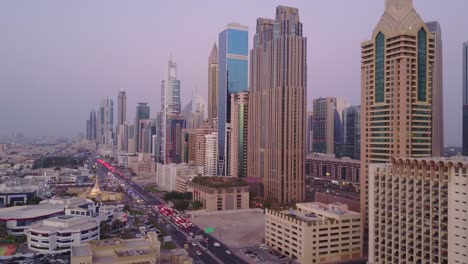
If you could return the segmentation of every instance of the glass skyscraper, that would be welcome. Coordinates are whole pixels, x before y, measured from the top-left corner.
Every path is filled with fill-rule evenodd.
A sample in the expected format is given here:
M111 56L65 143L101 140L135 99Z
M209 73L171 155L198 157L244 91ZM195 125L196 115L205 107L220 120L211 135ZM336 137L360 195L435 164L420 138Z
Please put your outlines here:
M230 132L230 119L231 115L230 110L231 94L248 91L248 27L235 23L229 23L219 35L219 54L218 95L218 123L218 175L229 175L229 150L230 142L229 138Z

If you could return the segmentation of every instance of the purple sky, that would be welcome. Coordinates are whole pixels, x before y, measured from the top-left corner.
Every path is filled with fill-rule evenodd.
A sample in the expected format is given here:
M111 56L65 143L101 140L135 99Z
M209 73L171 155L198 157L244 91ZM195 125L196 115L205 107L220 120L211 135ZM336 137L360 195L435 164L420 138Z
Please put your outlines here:
M101 97L112 96L115 102L119 89L125 89L128 97L128 116L133 118L137 102L149 102L152 116L159 110L160 84L164 65L171 53L179 68L178 75L182 83L183 105L188 101L193 90L197 85L199 94L206 98L207 90L207 58L221 28L229 22L237 22L250 26L249 39L251 47L257 17L274 17L276 5L285 5L298 7L304 27L304 34L308 39L308 108L313 98L323 96L342 96L354 104L358 104L360 99L360 42L370 39L373 29L384 11L384 0L268 1L237 0L233 1L206 0L194 1L143 1L95 0L71 1L51 0L35 1L7 0L0 3L0 134L22 132L28 135L72 135L85 130L85 121L91 108L97 108ZM444 80L446 144L461 145L461 99L462 75L461 46L463 41L468 41L468 0L415 0L415 8L425 21L437 20L442 24L444 47Z

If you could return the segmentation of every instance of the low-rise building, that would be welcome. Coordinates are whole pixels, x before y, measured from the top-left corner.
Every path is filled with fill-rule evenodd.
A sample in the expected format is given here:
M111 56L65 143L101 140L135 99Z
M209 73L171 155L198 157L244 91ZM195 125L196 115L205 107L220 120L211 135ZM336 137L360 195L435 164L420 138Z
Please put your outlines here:
M306 176L325 179L330 180L351 182L359 184L360 160L353 160L347 157L341 158L335 158L335 154L310 154L306 156Z
M193 193L193 201L199 201L203 204L203 208L207 211L220 211L224 210L247 209L249 208L249 185L243 180L236 177L229 177L225 176L221 177L205 177L197 176L187 183L187 191Z
M182 176L176 177L176 187L175 191L180 192L182 193L187 192L187 188L188 182L190 182L195 176L191 175L193 176Z
M156 182L158 186L162 189L166 191L176 191L176 179L179 177L195 176L199 175L203 173L203 167L199 166L195 166L189 165L185 163L176 164L172 163L173 164L157 164Z
M278 211L266 209L265 224L265 241L268 246L286 255L302 264L323 263L346 263L352 260L358 260L361 256L361 217L360 213L349 211L346 205L340 204L332 204L328 205L319 203L296 203L297 210L292 209L283 211Z
M79 245L90 241L99 239L99 231L100 223L98 219L85 216L63 215L64 216L53 217L30 225L26 232L28 248L31 250L46 253L57 253L70 251L72 245Z
M107 264L111 263L120 264L135 264L146 263L153 264L160 263L160 249L161 245L155 232L148 232L145 238L135 239L114 239L94 241L81 245L72 246L71 255L71 264Z
M44 205L30 205L9 207L0 209L0 222L6 222L7 230L9 234L18 236L25 234L25 230L32 224L55 216L64 215L64 208L46 204Z

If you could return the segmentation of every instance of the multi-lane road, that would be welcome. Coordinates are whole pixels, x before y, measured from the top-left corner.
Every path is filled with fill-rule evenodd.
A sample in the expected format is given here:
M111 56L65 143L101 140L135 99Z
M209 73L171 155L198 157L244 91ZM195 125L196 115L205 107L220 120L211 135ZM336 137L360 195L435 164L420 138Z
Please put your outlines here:
M148 214L148 217L154 222L160 222L161 217L167 223L164 227L166 232L170 235L172 239L179 247L184 248L187 243L188 247L186 249L190 256L198 263L214 264L218 263L235 264L248 264L246 262L234 254L227 254L226 251L230 249L220 242L216 240L216 238L208 234L206 234L196 226L190 228L184 229L179 228L163 215L158 212L154 207L156 205L160 205L164 204L164 201L158 197L155 197L137 184L121 176L115 171L113 172L109 169L101 165L102 170L105 174L109 172L128 188L129 188L143 200L142 206L149 206L155 215ZM195 247L191 245L192 238L189 233L201 235L205 238L203 241L199 241ZM197 255L195 251L201 251L201 256ZM219 243L219 247L214 246L215 243Z

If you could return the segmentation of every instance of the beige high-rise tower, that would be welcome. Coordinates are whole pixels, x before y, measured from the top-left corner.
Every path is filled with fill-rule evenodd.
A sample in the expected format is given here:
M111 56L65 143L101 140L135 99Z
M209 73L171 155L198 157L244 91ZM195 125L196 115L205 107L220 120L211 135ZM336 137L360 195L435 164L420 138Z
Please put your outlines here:
M231 122L230 161L230 176L242 178L247 176L247 148L248 140L247 136L248 114L248 92L241 92L239 93L233 93L231 96Z
M213 125L213 118L217 118L217 114L218 108L217 110L218 92L218 73L219 69L218 58L218 49L215 42L208 60L208 122Z
M254 46L250 53L250 84L248 122L248 177L263 177L264 189L264 196L276 199L280 203L292 203L304 200L305 164L305 135L307 75L307 62L306 58L307 40L302 35L302 24L299 19L299 13L297 8L277 6L275 20L262 18L258 18L254 42Z
M435 53L436 47L435 34L430 31L413 7L413 0L386 0L385 11L373 32L371 40L362 43L361 86L361 178L361 210L365 229L363 241L367 241L368 219L368 172L370 163L388 163L392 157L427 157L433 155L432 146L432 121L433 75L435 64Z

